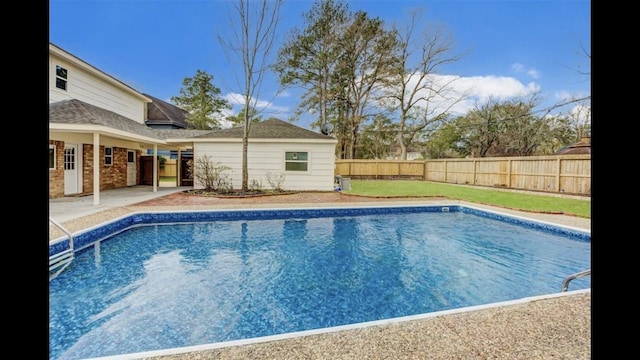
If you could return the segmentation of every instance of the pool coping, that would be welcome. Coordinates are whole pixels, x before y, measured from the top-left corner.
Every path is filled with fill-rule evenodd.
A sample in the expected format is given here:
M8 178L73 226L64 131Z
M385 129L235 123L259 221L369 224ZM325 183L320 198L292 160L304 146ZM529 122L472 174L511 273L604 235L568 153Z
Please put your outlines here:
M117 232L128 230L131 226L152 225L143 219L147 216L157 219L174 214L193 214L213 216L214 215L231 214L238 216L249 213L258 213L262 214L273 212L280 216L293 213L302 214L306 211L323 212L380 209L401 209L407 211L417 208L435 210L444 208L474 211L517 222L524 222L529 225L548 227L555 231L566 231L590 237L590 230L546 221L465 204L453 203L442 203L422 205L417 204L365 205L319 207L276 208L184 210L171 210L135 211L78 231L71 234L74 238L96 231L110 224L118 227L129 224ZM519 304L524 304L540 300L551 299L578 294L591 293L591 288L587 289L561 292L481 305L408 316L326 328L309 330L262 337L183 347L101 357L91 359L115 360L120 359L136 359L157 356L165 356L254 344L290 339L307 336L399 323L416 320L435 318L447 315L464 313ZM63 236L50 241L50 247L55 244L63 244L67 237ZM101 241L115 234L111 231L106 235L92 242ZM220 217L216 220L229 220L229 218ZM325 216L335 216L334 212ZM91 242L83 247L91 246Z
M373 205L325 207L267 208L241 209L176 210L135 211L73 233L74 252L79 251L128 229L138 226L158 224L189 223L213 221L287 219L294 217L314 218L325 217L364 215L382 214L404 212L470 212L504 221L520 224L526 226L533 226L541 230L549 230L583 238L590 237L590 230L550 222L463 204L448 203L421 205L417 204ZM49 241L49 255L52 256L69 248L67 234Z
M219 349L293 339L309 336L327 334L336 332L353 330L395 324L399 324L412 321L421 320L432 319L450 315L470 313L478 311L509 306L525 304L543 300L553 299L568 296L591 293L591 288L527 297L518 299L460 308L406 316L324 328L301 331L253 338L182 347L107 356L103 357L86 358L85 360L127 360L141 359L160 356L166 356Z

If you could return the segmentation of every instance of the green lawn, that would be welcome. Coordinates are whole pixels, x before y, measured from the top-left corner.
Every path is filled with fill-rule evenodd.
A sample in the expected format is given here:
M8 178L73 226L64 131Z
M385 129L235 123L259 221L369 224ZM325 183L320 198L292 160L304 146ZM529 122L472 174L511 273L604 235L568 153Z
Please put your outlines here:
M159 179L159 181L164 182L176 182L176 176L160 176Z
M520 210L569 214L585 218L591 218L591 203L590 198L581 199L567 198L541 194L529 194L476 187L422 181L402 180L355 180L351 179L351 190L343 190L345 194L385 197L400 197L433 196L465 201Z

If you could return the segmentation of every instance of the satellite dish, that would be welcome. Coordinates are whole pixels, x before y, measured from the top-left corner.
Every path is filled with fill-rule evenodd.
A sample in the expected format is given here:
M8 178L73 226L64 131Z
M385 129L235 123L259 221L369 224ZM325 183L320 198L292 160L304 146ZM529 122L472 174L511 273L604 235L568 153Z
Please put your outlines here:
M324 123L321 127L321 133L325 135L329 135L333 130L334 126L332 124L328 123Z

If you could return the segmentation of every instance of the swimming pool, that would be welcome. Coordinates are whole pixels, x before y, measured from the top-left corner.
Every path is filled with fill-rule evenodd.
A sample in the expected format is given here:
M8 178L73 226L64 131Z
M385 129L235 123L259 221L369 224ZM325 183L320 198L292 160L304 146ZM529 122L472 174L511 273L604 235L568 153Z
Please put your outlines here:
M258 337L365 322L497 302L559 292L561 282L567 275L590 268L590 233L468 207L439 205L318 209L140 213L130 215L75 236L77 255L71 266L50 282L50 358L55 359L72 359L141 352ZM573 280L571 290L591 287L587 278ZM51 245L50 254L65 247L64 240Z

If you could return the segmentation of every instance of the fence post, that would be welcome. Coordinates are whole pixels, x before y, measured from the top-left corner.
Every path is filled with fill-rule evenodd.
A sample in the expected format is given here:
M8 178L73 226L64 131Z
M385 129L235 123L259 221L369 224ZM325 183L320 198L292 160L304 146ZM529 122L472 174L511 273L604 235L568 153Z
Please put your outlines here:
M446 159L444 162L444 182L448 182L448 162Z
M510 159L508 159L507 180L507 188L511 189L511 176L512 164L512 160Z
M556 186L556 192L558 192L558 194L561 190L560 182L561 164L561 159L559 156L557 159L557 163Z
M477 177L477 167L478 163L477 160L474 159L473 162L473 185L476 185Z

